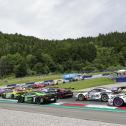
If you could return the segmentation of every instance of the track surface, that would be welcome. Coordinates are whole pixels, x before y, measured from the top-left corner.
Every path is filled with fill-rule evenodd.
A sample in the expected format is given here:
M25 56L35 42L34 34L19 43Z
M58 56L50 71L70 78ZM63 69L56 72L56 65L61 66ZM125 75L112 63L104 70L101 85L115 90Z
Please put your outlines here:
M126 124L126 113L116 112L99 111L89 110L76 109L72 108L71 109L55 107L48 105L45 104L45 105L26 104L12 103L6 103L2 102L4 103L0 103L0 109L14 110L18 111L22 111L34 113L42 113L42 114L58 116L63 117L67 117L80 119L89 120L94 120L104 122L119 124ZM67 99L58 100L58 102L74 103L78 103L95 104L101 104L103 105L107 103L104 103L94 101L90 101L84 102L75 101L75 99L71 98Z

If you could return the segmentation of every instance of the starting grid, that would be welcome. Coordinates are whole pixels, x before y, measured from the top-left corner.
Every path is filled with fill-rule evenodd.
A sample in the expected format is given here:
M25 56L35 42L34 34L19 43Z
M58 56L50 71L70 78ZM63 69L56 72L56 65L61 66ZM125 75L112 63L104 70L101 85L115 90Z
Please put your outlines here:
M116 107L105 105L104 105L96 104L98 105L94 104L87 104L73 103L58 102L57 103L53 103L45 105L43 105L41 106L55 107L59 108L72 109L88 110L102 111L113 112L121 112L126 113L126 106L122 107ZM0 103L8 103L17 104L17 100L5 99L0 99Z

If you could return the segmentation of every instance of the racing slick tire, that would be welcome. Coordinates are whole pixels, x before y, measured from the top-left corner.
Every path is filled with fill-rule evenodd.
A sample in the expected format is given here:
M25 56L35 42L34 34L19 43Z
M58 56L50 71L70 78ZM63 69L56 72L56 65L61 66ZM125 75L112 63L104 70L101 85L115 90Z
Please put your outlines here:
M107 102L109 98L107 94L102 94L101 97L101 101L103 102Z
M35 98L35 103L38 104L40 104L40 98L38 97Z
M78 96L78 100L81 101L85 100L85 98L83 94L79 94Z
M19 96L17 99L18 99L18 103L24 103L24 97Z
M117 107L123 106L124 102L122 98L116 97L113 101L113 105Z

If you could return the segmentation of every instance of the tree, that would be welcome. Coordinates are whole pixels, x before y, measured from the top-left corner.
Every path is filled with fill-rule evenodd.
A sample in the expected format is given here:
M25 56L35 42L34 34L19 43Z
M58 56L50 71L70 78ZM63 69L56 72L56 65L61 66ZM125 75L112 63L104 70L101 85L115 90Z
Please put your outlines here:
M11 72L12 68L8 60L7 61L7 56L2 56L0 60L0 76L2 77L6 75L9 75Z
M37 63L36 65L35 63L34 70L35 70L37 74L48 74L49 73L49 69L47 65L43 65L42 63Z
M37 63L37 59L36 56L35 56L31 54L30 54L26 56L26 61L28 65L28 67L31 69L35 66L33 65Z
M27 67L25 61L22 60L20 64L16 65L15 70L15 77L23 77L27 75Z
M87 67L91 67L95 68L99 70L104 70L108 68L112 69L114 68L111 67L120 65L121 66L125 66L126 64L126 32L121 33L117 32L110 33L106 34L99 34L99 36L95 37L84 37L75 39L53 40L48 40L40 39L30 36L24 36L20 34L6 34L1 32L0 35L0 72L1 76L10 75L16 72L15 71L15 70L20 68L22 60L24 60L28 71L28 74L34 74L38 73L42 74L50 72L63 72L70 71L68 72L77 71L81 71L81 69Z

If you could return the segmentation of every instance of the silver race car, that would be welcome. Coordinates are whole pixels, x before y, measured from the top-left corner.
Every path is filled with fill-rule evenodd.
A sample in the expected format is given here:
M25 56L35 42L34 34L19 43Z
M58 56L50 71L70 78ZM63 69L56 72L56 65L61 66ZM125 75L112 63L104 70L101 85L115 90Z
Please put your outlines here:
M91 90L86 92L78 93L74 96L77 98L75 99L80 101L87 100L97 100L105 102L107 102L109 98L109 96L114 92L110 89L101 87L99 88L95 88Z
M126 94L120 92L122 92L122 90L126 90L126 87L118 87L119 92L120 94L114 94L110 95L108 102L108 105L119 107L124 105L125 103L126 105Z
M108 101L108 105L119 107L124 105L125 103L126 105L126 95L124 94L118 94L116 95L111 95L111 96Z

